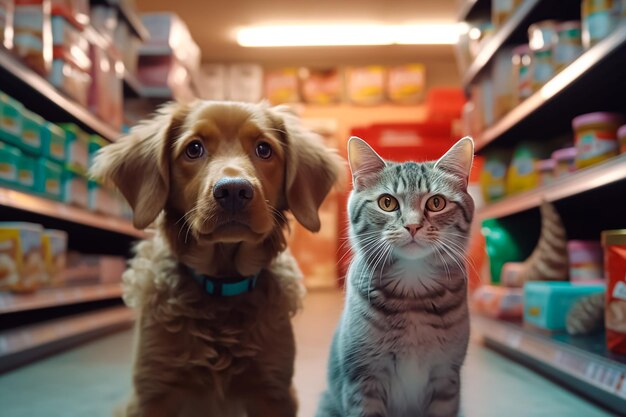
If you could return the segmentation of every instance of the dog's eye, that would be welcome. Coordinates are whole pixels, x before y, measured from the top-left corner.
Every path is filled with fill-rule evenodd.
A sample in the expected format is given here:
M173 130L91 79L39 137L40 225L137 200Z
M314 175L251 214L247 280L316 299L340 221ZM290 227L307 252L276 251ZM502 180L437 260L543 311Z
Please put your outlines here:
M204 148L201 142L197 140L195 140L188 144L185 152L187 157L190 159L196 159L201 157L204 153Z
M261 142L257 144L256 150L256 154L259 158L264 159L269 159L272 155L272 149L270 145L266 142Z

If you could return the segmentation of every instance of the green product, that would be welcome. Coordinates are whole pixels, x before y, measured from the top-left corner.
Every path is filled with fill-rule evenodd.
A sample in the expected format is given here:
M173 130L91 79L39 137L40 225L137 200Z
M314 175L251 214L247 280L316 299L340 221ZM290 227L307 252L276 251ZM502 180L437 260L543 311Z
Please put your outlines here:
M36 161L33 157L23 154L22 155L19 162L18 169L18 183L20 187L29 191L35 191L35 181Z
M67 139L66 146L67 160L67 164L82 173L86 173L88 168L88 151L89 135L86 133L79 127L75 124L71 123L64 123L58 125L65 130Z
M41 155L43 132L45 128L45 120L39 116L25 109L24 110L22 116L22 131L20 144L18 146L23 150L35 155Z
M0 139L19 147L21 140L20 138L22 130L22 116L23 108L22 104L18 102L4 93L0 93Z
M483 221L481 230L485 240L487 254L489 258L491 282L495 284L500 283L500 277L503 265L508 262L515 262L524 260L524 256L512 233L507 230L498 219L489 219Z
M89 156L89 167L93 166L93 160L95 156L100 149L109 143L99 135L89 135L89 144L88 148Z
M35 191L48 197L53 199L60 200L62 195L62 186L61 188L63 169L61 165L43 158L39 158L37 161L35 173Z
M16 148L10 145L0 142L0 183L4 183L10 185L14 185L18 183L18 168L21 157L21 152Z
M42 145L43 155L49 159L60 163L65 164L67 160L67 154L66 145L67 139L65 130L54 124L49 122L45 122L45 127Z

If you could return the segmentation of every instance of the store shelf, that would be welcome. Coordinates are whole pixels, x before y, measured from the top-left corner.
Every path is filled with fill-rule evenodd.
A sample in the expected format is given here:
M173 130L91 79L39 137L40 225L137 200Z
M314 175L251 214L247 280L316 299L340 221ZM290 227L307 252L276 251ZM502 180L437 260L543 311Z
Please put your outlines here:
M622 154L603 163L577 171L565 177L557 179L551 184L518 194L487 205L477 212L479 219L485 219L502 217L521 212L540 205L543 199L551 202L593 190L612 183L626 180L626 154Z
M173 94L172 90L168 87L144 86L142 86L141 91L141 97L155 99L169 100L173 98Z
M92 0L92 3L105 4L117 9L121 18L126 21L134 33L143 41L147 41L149 38L149 33L143 24L140 17L132 7L129 0Z
M463 85L466 89L474 82L476 78L487 66L496 53L509 39L514 33L531 14L535 8L542 0L525 0L495 34L485 40L478 54L467 70L463 78Z
M28 93L36 96L33 102L44 103L48 107L52 106L86 128L102 136L111 141L115 140L119 133L117 130L95 116L86 108L63 94L45 79L4 50L0 50L0 78L3 78L1 89L10 94L7 88L9 83L21 91L28 91ZM15 99L22 101L21 97L13 95ZM18 85L12 83L16 81Z
M120 298L122 294L122 288L120 283L63 287L55 288L43 288L31 294L16 294L5 292L0 293L0 314L13 313L67 305Z
M69 347L112 332L130 327L134 317L132 310L125 307L111 307L94 312L81 314L11 330L0 333L0 373Z
M600 80L609 73L613 74L616 81L623 76L622 69L618 64L623 59L626 52L626 22L624 22L609 36L591 48L571 64L549 81L537 92L521 103L490 128L476 138L476 149L480 150L487 145L505 135L510 134L523 123L527 123L530 116L544 121L549 120L554 113L547 105L562 107L566 105L581 109L586 101L590 101L590 96L598 92L590 91L588 83L580 82L581 77L594 77ZM573 106L572 99L577 101L579 105ZM574 115L566 114L570 121ZM564 97L566 91L568 96ZM616 85L615 88L622 88Z
M475 317L473 330L482 335L486 344L556 379L567 387L578 392L623 415L626 405L626 356L612 354L607 351L603 333L595 336L573 337L566 334L545 334L518 324L482 317Z
M160 45L142 44L139 50L139 56L170 56L174 54L173 49L168 46Z
M135 229L129 221L119 218L97 214L84 209L25 193L0 187L0 205L26 211L71 222L138 238L142 238L145 236L144 232Z

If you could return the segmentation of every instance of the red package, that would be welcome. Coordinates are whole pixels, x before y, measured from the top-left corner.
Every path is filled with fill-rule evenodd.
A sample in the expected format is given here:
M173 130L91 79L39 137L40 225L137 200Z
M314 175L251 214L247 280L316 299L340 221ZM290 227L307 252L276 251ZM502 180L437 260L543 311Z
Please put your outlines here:
M605 313L606 335L606 340L608 349L617 353L626 354L626 229L601 232L605 255L605 270L607 281L606 304Z

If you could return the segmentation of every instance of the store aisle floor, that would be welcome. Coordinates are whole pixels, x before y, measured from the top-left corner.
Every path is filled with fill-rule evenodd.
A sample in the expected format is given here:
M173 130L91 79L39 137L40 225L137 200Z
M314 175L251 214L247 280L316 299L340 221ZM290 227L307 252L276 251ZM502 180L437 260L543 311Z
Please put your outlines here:
M0 376L0 414L5 417L109 417L113 406L124 399L130 387L130 371L132 331L119 333ZM611 415L525 368L481 346L475 339L471 346L463 377L463 408L465 417L569 417L573 416L602 417ZM341 295L335 292L318 292L308 294L304 313L299 315L295 321L298 349L296 380L301 406L300 417L313 417L318 396L325 384L326 357L333 330L343 302Z

